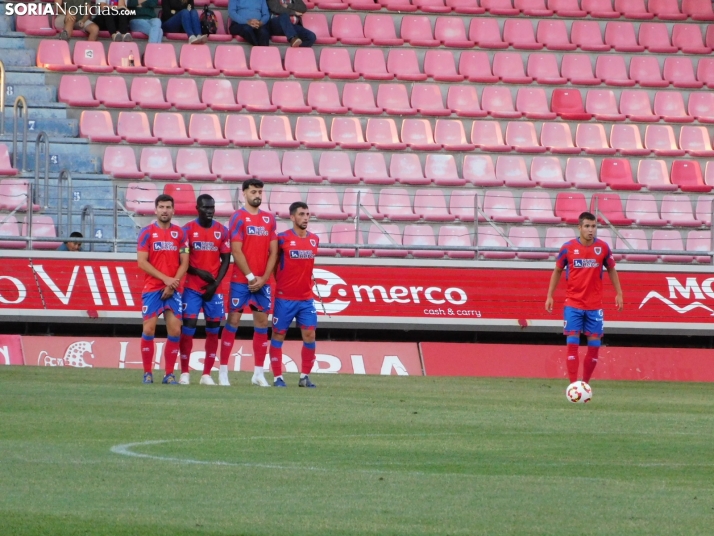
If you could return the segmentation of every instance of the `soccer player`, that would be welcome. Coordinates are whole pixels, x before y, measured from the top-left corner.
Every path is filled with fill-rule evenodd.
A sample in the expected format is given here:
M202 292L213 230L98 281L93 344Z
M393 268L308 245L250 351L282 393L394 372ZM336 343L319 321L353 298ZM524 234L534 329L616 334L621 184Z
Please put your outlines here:
M155 199L155 212L158 220L141 230L138 240L137 253L138 267L146 273L142 296L143 332L141 342L141 350L144 372L143 383L153 383L152 369L154 357L154 337L158 317L163 314L166 322L167 332L167 341L164 354L165 360L165 374L162 384L177 384L174 374L174 369L178 356L182 314L182 304L179 289L181 281L189 266L189 255L185 234L182 228L171 223L174 212L174 200L170 195L162 194Z
M215 212L215 199L206 193L197 198L196 209L199 217L182 227L186 234L189 250L189 265L183 295L183 326L181 331L180 348L181 369L180 384L190 384L189 361L199 312L203 310L206 323L205 355L203 374L200 380L200 385L216 385L210 374L216 359L220 324L224 317L224 309L223 294L217 292L230 265L230 243L227 227L213 220Z
M228 379L228 364L243 308L247 305L251 307L253 313L254 333L253 337L254 373L251 381L254 386L271 387L264 375L263 366L267 352L268 340L268 316L271 306L271 298L269 281L275 266L278 252L275 217L268 212L260 210L263 194L263 182L257 179L247 179L242 185L246 205L234 213L230 220L229 229L232 255L235 262L231 280L229 314L221 339L219 385L230 385Z
M565 269L567 282L564 312L564 334L567 338L567 365L568 375L571 383L576 381L578 376L580 334L584 333L587 338L587 353L584 361L583 380L588 384L598 361L598 355L603 332L602 285L603 269L607 269L611 281L616 292L615 304L620 312L623 308L623 294L610 247L603 241L596 237L597 224L596 217L587 211L579 215L579 238L566 242L562 247L556 260L556 266L550 280L545 307L550 314L553 309L553 294L558 284L561 274Z
M315 333L317 318L312 289L314 260L317 253L319 242L318 236L307 231L310 215L308 207L304 202L293 202L289 208L293 228L278 235L278 260L276 272L276 297L273 315L273 329L270 347L270 360L273 373L275 387L287 387L282 375L282 346L288 329L294 318L301 331L303 344L301 354L301 371L299 387L316 388L308 376L312 369L316 356Z

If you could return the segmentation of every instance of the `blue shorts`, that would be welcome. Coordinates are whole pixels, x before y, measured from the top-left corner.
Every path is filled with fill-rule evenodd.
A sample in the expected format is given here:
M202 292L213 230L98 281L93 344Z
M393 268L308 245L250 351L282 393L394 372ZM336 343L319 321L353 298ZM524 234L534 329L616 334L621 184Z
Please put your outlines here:
M142 314L143 320L147 320L153 317L159 317L167 310L171 310L178 319L182 319L182 297L180 292L174 291L173 295L167 299L162 299L163 290L155 291L142 294Z
M229 312L242 312L245 306L249 305L255 310L266 313L270 312L271 306L271 290L268 284L264 285L261 289L256 292L249 292L248 284L236 283L230 283L230 301Z
M593 310L584 310L566 306L564 309L564 335L575 335L579 336L581 332L587 336L595 336L602 337L604 332L603 321L603 309Z
M312 299L298 301L281 299L276 299L272 322L274 331L281 334L287 331L293 319L296 319L298 328L313 330L316 328L317 320L316 308Z
M204 301L201 293L191 289L185 289L183 296L183 318L193 319L198 317L201 310L203 310L205 319L208 322L222 321L224 317L224 305L223 294L214 294L213 298L209 301Z

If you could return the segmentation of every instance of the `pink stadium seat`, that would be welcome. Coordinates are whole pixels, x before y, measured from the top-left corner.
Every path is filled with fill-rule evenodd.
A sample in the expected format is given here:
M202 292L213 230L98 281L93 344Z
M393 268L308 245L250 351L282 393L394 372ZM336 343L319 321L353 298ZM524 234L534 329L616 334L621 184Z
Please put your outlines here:
M324 177L315 174L315 167L311 153L303 151L288 151L283 154L282 165L282 174L291 178L294 182L303 183L323 183Z
M368 239L367 243L372 246L391 245L402 245L402 238L400 228L395 224L381 224L382 229L371 223L368 233ZM405 257L409 254L407 250L380 249L374 248L374 254L379 257Z
M481 226L478 230L478 238L477 243L479 247L500 247L504 248L508 246L503 229L499 227ZM481 255L486 259L510 259L515 258L516 254L514 251L480 251ZM449 257L451 252L446 252Z
M229 114L226 118L226 122L225 137L234 145L238 147L264 147L265 141L258 138L258 131L255 126L255 120L252 115L243 115Z
M519 88L516 100L516 110L522 112L524 116L530 119L545 120L556 119L556 114L550 111L545 91L541 88Z
M674 226L695 227L701 226L703 222L694 218L691 201L688 196L667 194L663 197L661 203L661 217L667 220L669 224Z
M568 35L568 30L565 25L564 21L556 20L543 20L538 22L536 36L537 42L540 43L550 50L562 50L567 51L576 49L576 45L571 42Z
M51 40L45 39L40 41L37 53L36 63L38 67L53 71L71 72L79 69L72 62L67 42L60 40Z
M354 71L367 80L390 80L394 79L394 74L387 71L387 67L384 57L383 51L380 49L358 48L355 53L354 60Z
M83 75L76 76L72 75L63 75L60 82L58 90L58 100L71 106L82 107L99 107L100 101L94 98L91 82L87 76ZM124 85L124 90L126 93L126 88Z
M555 215L569 224L573 224L578 222L579 215L583 212L588 210L588 206L586 202L584 194L581 193L561 192L556 195L555 206ZM547 244L546 242L546 247L551 247Z
M576 54L565 54L562 59L561 68L561 75L574 85L599 85L602 81L593 75L591 61L588 55Z
M154 180L180 180L180 175L175 170L172 156L170 150L164 147L143 148L140 157L140 170Z
M673 185L670 181L669 173L666 162L662 160L646 160L644 159L639 161L637 176L637 182L646 188L651 191L674 191L678 189L678 185Z
M353 117L347 118L335 117L332 121L330 139L335 142L342 148L347 149L365 150L372 147L371 143L365 141L359 119Z
M438 245L446 247L470 247L473 245L470 230L464 226L444 225L439 228ZM468 259L472 259L476 256L474 251L446 250L447 256L451 258ZM485 240L483 245L495 245ZM496 259L501 257L492 257Z
M387 171L386 164L383 153L358 153L355 158L355 175L367 184L377 184L390 185L396 182L395 178L389 176Z
M449 213L443 191L436 189L421 189L416 191L414 201L414 212L426 221L455 221L455 216Z
M532 77L526 76L522 60L520 54L503 52L498 52L494 55L493 66L493 74L499 77L500 80L506 83L521 84L528 84L532 81Z
M697 80L703 82L709 89L714 88L714 59L710 58L702 58L698 60L697 73Z
M253 76L254 71L248 68L244 51L242 47L231 45L218 45L215 50L214 65L225 76L229 76L244 77Z
M129 98L126 84L122 77L110 76L98 76L95 85L95 94L97 101L101 102L105 107L112 108L134 108L137 104ZM60 86L60 99L61 101L62 86ZM62 79L71 78L65 75Z
M378 115L383 113L384 109L375 105L375 97L371 85L367 83L345 83L343 90L343 103L353 114L368 115Z
M79 67L83 72L106 73L112 72L115 69L107 63L104 47L101 42L77 41L75 45L73 53L73 63Z
M320 154L319 168L318 173L326 178L328 182L335 184L355 184L359 183L360 179L354 175L348 154L343 152L331 151L325 151Z
M288 113L308 113L312 112L312 107L305 104L301 83L297 81L277 81L273 83L272 94L272 103L277 106L280 111Z
M289 218L289 206L294 202L303 201L301 194L297 187L291 186L279 186L281 185L272 187L270 195L269 206L269 210L282 218Z
M677 0L648 0L648 12L661 20L685 20L688 16L680 12Z
M694 93L690 93L688 105L688 115L696 118L697 121L701 123L714 123L714 95L708 92L698 92Z
M372 44L379 46L403 46L404 40L397 37L393 19L390 15L374 14L367 14L364 20L364 36L371 40Z
M314 51L311 47L303 48L288 47L285 56L285 70L289 72L293 77L303 79L321 79L325 77L325 73L318 70Z
M2 238L17 237L21 237L21 229L15 216L13 215L6 215L0 222L0 248L5 249L26 249L26 242L22 241L4 239Z
M651 150L658 156L684 156L685 151L679 148L676 141L672 127L668 125L648 125L645 131L645 147Z
M312 82L308 88L307 99L307 104L316 111L323 114L346 114L349 109L341 104L338 89L334 82Z
M572 43L582 50L586 51L601 52L609 51L612 45L604 43L602 33L598 21L573 21L571 29L571 35L570 39Z
M428 50L425 55L424 64L424 73L435 81L457 82L464 81L465 75L457 73L454 58L451 52L440 50Z
M302 116L297 118L295 136L297 141L307 148L326 149L331 149L337 146L336 142L330 141L328 137L325 121L323 117L306 116Z
M115 42L111 42L107 54L108 65L112 66L117 73L128 74L144 74L148 72L148 68L142 64L142 55L136 43L132 42ZM125 66L121 63L124 58L129 59L132 55L134 59L134 66Z
M365 137L367 141L379 150L404 150L408 145L404 142L400 141L395 121L392 119L380 119L370 118L367 122Z
M441 43L438 39L434 39L431 23L428 17L422 16L404 15L401 20L400 37L412 46L435 47L439 46Z
M557 59L554 54L546 53L533 53L529 55L527 66L527 75L535 80L540 84L555 85L565 84L568 81L560 75L559 67Z
M230 141L224 138L222 130L221 122L216 114L192 114L188 128L188 133L189 137L194 138L199 145L222 146L228 145Z
M530 122L508 122L506 130L506 144L512 146L515 151L523 153L541 153L546 152L546 148L539 145L537 135L534 124Z
M445 5L450 6L455 13L466 14L481 14L485 13L485 8L479 6L478 0L445 0Z
M196 76L217 76L221 70L214 67L210 48L198 45L183 45L180 52L179 65L185 69L190 74Z
M421 72L419 68L419 63L415 51L411 49L403 48L395 48L389 50L387 61L387 71L395 76L398 80L413 81L423 81L427 79L427 75Z
M703 222L703 225L710 226L712 219L712 204L714 200L714 196L708 195L698 195L695 206L695 218Z
M394 115L417 115L417 110L411 108L411 106L405 84L382 84L378 87L377 94L377 106L384 109L387 114Z
M475 87L467 85L453 85L449 87L447 97L447 107L458 116L463 117L485 117L488 113L480 108L477 92Z
M55 223L51 216L41 214L33 216L31 234L27 220L22 224L22 236L32 236L32 238L54 238L57 236ZM61 245L61 241L43 241L41 242L33 242L32 249L47 250L55 250Z
M644 230L640 229L626 229L619 231L623 238L618 237L616 241L616 249L626 250L630 249L646 251L650 249L648 243ZM642 253L632 253L623 255L627 261L640 262L656 262L658 257L654 255Z
M451 110L444 108L443 99L439 86L434 84L415 84L412 89L411 96L411 108L416 110L421 116L447 116L451 115Z
M544 17L549 17L553 15L553 10L546 7L545 0L514 0L514 7L520 10L525 16Z
M576 238L576 231L572 228L564 228L547 228L544 243L544 248L554 248L559 250L565 242L569 241ZM549 257L554 258L557 253L551 253Z
M117 124L117 134L124 140L129 143L142 144L154 144L159 141L157 137L152 136L147 114L143 112L129 112L123 111L119 113Z
M260 76L272 78L286 78L291 74L284 69L279 49L275 47L252 47L248 66Z
M566 182L570 183L578 189L605 189L608 185L602 182L601 183L593 158L569 158L566 163L565 176Z
M464 23L461 18L453 17L438 17L435 24L434 35L435 39L440 41L443 46L455 48L473 48L474 41L467 39Z
M511 0L481 0L481 5L492 15L497 15L514 16L519 14L521 10L514 8Z
M687 114L681 92L664 92L660 91L655 94L654 105L654 114L660 116L665 122L684 123L694 122L694 118Z
M471 142L477 147L484 151L491 152L510 152L512 147L504 143L503 136L499 123L494 121L474 121L472 125L471 138Z
M653 113L648 93L641 90L625 90L621 92L620 101L620 110L630 121L641 122L655 122L660 120L659 116Z
M156 184L145 182L139 183L130 183L127 187L125 194L125 203L128 210L140 215L153 215L155 212L155 199L159 194Z
M559 217L554 215L552 201L549 193L541 191L526 191L521 194L520 210L520 214L525 217L527 221L534 223L547 224L552 224L559 223L563 220Z
M540 237L538 233L538 229L534 227L524 227L510 226L508 237L514 247L521 248L538 248L542 247ZM517 252L518 259L543 260L548 259L550 255L546 252Z
M217 176L210 171L207 154L205 150L201 149L196 149L182 148L178 150L176 158L176 171L188 181L211 181L216 180Z
M315 43L323 45L331 45L336 43L337 39L331 36L325 14L312 12L307 12L302 17L303 26L315 33L317 39Z
M165 100L163 90L160 79L155 77L134 77L131 84L131 100L138 104L140 108L155 109L170 109L172 105Z
M481 51L477 52L469 51L465 51L460 54L459 63L459 73L467 78L470 82L489 83L493 83L498 82L499 78L493 74L490 61L487 53Z
M554 89L551 98L551 110L565 120L582 120L586 121L591 118L591 114L585 111L584 105L580 91L575 89Z
M394 220L414 221L419 219L418 215L414 214L409 193L406 189L394 188L386 188L381 190L379 197L379 212L389 219Z
M704 183L700 166L698 161L686 160L676 160L672 162L671 175L671 182L679 186L682 191L687 192L702 192L707 193L712 190L712 186Z
M530 179L542 188L555 188L562 189L570 187L570 184L566 183L565 180L559 158L555 157L550 157L536 156L531 160L530 175Z
M650 194L631 194L628 198L626 204L626 216L634 221L637 226L654 226L658 227L667 225L667 220L660 218L656 200L654 196Z
M617 98L612 90L598 90L592 89L587 92L585 104L585 111L592 114L597 120L604 121L622 121L627 117L618 111L618 107Z
M194 139L188 137L184 120L182 114L178 113L157 113L154 117L153 131L155 137L159 139L163 144L174 145L193 145Z
M499 187L504 185L504 180L496 178L495 169L491 156L485 155L468 155L464 157L463 166L463 178L472 185L479 187Z
M644 46L638 43L635 34L634 25L630 22L607 22L605 32L605 43L609 45L617 51L630 53L635 52L640 52L644 51Z
M644 46L647 51L654 53L676 53L679 49L672 45L670 39L667 25L663 23L641 23L638 36L640 45Z
M649 20L653 18L653 14L647 11L645 5L644 0L615 0L614 5L614 9L620 13L624 18L629 19Z
M177 60L175 50L172 44L162 44L150 43L146 45L144 57L145 66L155 74L172 75L180 75L184 73L185 69L179 66Z
M343 224L339 223L332 226L330 236L330 243L344 245L357 243L361 245L365 244L362 228L358 233L353 223ZM355 248L340 247L335 251L343 257L355 257L356 253ZM359 251L359 257L368 257L372 255L372 250L362 247Z
M610 144L612 148L617 150L621 154L627 156L647 156L651 153L651 149L645 149L642 144L642 141L638 125L613 125L610 136Z
M320 55L320 71L324 73L331 79L357 79L361 75L352 69L352 62L350 58L348 50L344 48L324 48Z
M340 13L333 16L332 23L332 36L344 45L353 45L362 46L371 44L371 39L365 37L360 16L357 14L344 14Z
M600 181L608 185L613 190L640 190L643 186L634 182L630 162L628 159L609 158L604 158L601 163L600 174Z
M714 149L712 149L710 137L706 127L682 126L680 131L679 142L681 149L686 151L690 156L708 158L714 157Z
M526 220L525 216L519 215L516 209L516 204L512 192L508 190L489 190L484 193L483 210L487 218L492 221L508 223L520 223Z
M680 252L684 250L684 244L678 230L654 230L652 237L652 250ZM691 263L694 259L694 255L661 255L662 262L685 263Z
M28 210L27 202L29 191L29 181L25 179L4 179L0 181L0 210L4 210L12 212L17 211L24 212ZM33 204L32 209L35 212L41 210L39 205ZM3 215L0 221L5 220L8 215Z
M300 142L294 139L289 118L286 116L268 115L264 115L261 120L260 127L260 139L266 141L271 147L294 148L299 147Z
M27 35L45 37L55 36L57 32L53 26L51 25L47 15L39 14L29 14L19 15L19 14L15 16L15 21L16 31L24 33Z
M429 151L440 150L442 147L434 141L432 128L429 120L423 119L404 119L402 123L401 134L402 142L407 144L410 149L417 151Z
M108 174L115 178L124 179L138 180L143 178L145 174L137 169L136 157L133 148L128 146L110 146L105 149L103 160L103 173Z
M600 55L596 61L596 69L595 76L603 81L606 85L613 86L622 86L627 87L635 85L635 81L629 78L625 64L624 59L621 55Z
M84 110L80 116L79 127L80 137L87 138L94 142L103 143L120 143L121 137L115 134L112 117L108 111L92 111Z
M470 23L468 39L475 42L478 48L491 49L504 49L509 47L509 43L503 40L498 22L495 18L485 17L487 18L473 18Z
M354 216L354 211L350 214L345 213L340 206L340 202L336 189L329 187L322 187L316 188L312 187L308 190L306 202L308 204L311 214L321 219L342 220Z
M236 103L233 88L229 80L221 78L206 79L203 83L201 101L213 110L217 111L238 112L244 107Z
M465 186L466 180L459 177L454 157L451 155L427 155L425 163L424 175L429 181L433 181L438 186Z
M532 23L528 20L521 20L515 19L506 19L503 28L503 40L515 49L528 50L539 50L543 48L542 44L536 41Z
M224 181L241 181L249 178L245 171L245 166L241 150L227 149L217 149L213 151L211 167L212 171L219 178Z
M11 165L9 153L7 145L3 144L0 144L0 176L13 176L17 174L17 170Z
M462 222L473 222L476 212L476 194L474 191L459 189L461 190L452 190L450 197L449 208L449 212ZM478 217L478 221L485 221L485 218L479 214Z
M251 150L248 162L248 174L253 176L265 182L276 183L284 183L289 181L289 177L283 174L281 168L281 164L278 153L272 150Z
M429 185L432 181L429 179L425 178L419 158L418 154L395 154L391 156L390 169L390 176L401 184L415 185L420 186Z
M199 195L211 195L215 201L215 216L222 217L229 217L233 214L235 210L233 202L233 197L229 188L227 185L219 184L202 184L201 186Z
M481 100L482 109L495 118L520 118L522 113L515 110L510 89L506 87L498 86L488 86L483 89Z
M505 185L510 188L528 188L535 187L536 183L531 181L528 172L525 160L519 156L499 156L497 160L495 170L496 178L504 181Z
M472 144L467 142L465 131L462 122L458 120L445 120L441 119L437 120L434 132L434 139L437 144L443 146L444 150L449 151L471 151L476 147Z
M580 8L578 0L547 0L547 7L555 12L555 14L561 17L570 17L577 18L586 16L586 12Z
M686 247L686 251L693 252L708 252L712 250L712 246L711 231L696 231L692 230L687 233ZM699 263L706 264L711 264L712 260L711 255L695 255L694 259Z
M271 103L266 82L261 80L241 80L238 84L236 101L245 108L248 112L272 112L277 110L277 105Z
M664 63L664 79L670 82L674 87L681 88L701 88L705 83L701 81L698 81L695 77L694 71L691 59L687 58L667 57Z
M179 78L169 78L166 91L166 100L175 108L181 110L205 110L208 106L202 102L199 97L198 90L195 79L184 77Z
M712 9L712 5L706 0L682 0L682 12L685 14L690 16L692 20L701 21L710 21L714 20L714 12Z
M581 0L581 8L587 12L592 18L618 18L621 14L614 10L611 0Z
M436 239L432 227L428 225L423 225L413 224L405 226L403 234L403 244L406 246L436 246ZM414 258L441 258L445 255L443 251L431 250L415 250L409 250L409 252Z
M413 5L418 6L419 10L423 12L430 13L448 13L451 11L451 7L445 5L443 0L412 0Z
M685 54L710 54L712 51L711 47L705 45L699 25L681 24L674 24L672 30L672 44Z

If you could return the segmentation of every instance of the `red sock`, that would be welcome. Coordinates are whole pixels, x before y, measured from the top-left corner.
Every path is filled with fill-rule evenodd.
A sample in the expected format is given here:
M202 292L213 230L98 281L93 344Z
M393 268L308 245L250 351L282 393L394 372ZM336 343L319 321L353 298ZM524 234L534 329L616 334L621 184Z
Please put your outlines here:
M314 365L316 358L316 349L314 341L313 343L304 343L302 347L301 355L302 363L301 372L304 374L310 374Z
M179 346L179 353L181 365L181 373L189 373L189 365L190 355L192 350L193 344L193 335L182 332L180 339Z
M577 381L577 378L579 366L579 344L567 344L567 367L569 379L571 383Z
M274 345L271 343L269 347L269 351L271 368L274 377L281 376L282 374L282 342L279 347Z
M589 383L591 377L598 362L599 346L588 346L586 356L584 361L584 365L583 382Z
M175 365L179 355L180 337L174 337L168 336L164 352L165 362L165 366L166 374L173 374L175 369Z
M223 330L221 338L220 365L228 365L230 357L234 343L236 335L237 329L229 325L226 325Z
M206 335L205 348L206 357L205 355L203 374L206 375L210 375L212 369L215 363L218 345L218 332L212 333L207 331Z
M144 373L148 373L152 372L155 348L154 343L154 337L150 336L142 335L141 342L141 353Z
M254 328L253 342L254 362L255 366L262 367L264 366L265 358L268 351L268 341L267 328Z

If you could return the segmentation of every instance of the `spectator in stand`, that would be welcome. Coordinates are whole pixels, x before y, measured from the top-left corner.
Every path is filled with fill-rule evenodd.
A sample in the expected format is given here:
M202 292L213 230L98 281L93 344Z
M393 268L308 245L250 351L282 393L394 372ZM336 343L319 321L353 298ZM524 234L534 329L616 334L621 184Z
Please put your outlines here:
M194 0L164 0L162 3L162 12L161 17L162 23L162 29L164 33L184 33L188 35L188 44L202 44L207 42L208 36L201 34L201 26L198 13L194 7Z
M130 20L130 30L133 32L139 32L148 36L148 43L161 43L163 35L162 24L161 20L156 15L156 9L158 6L158 0L127 0L127 7L136 11L136 15Z
M55 0L58 7L63 5L68 14L64 15L58 15L55 20L55 29L60 30L59 39L68 41L72 35L73 30L78 30L83 31L88 34L88 41L96 41L98 37L99 27L91 21L91 15L89 9L91 4L86 0ZM84 11L81 14L80 10Z
M76 252L81 251L82 246L82 242L72 241L68 241L60 245L56 251L61 251ZM84 238L81 232L75 231L70 234L69 238Z
M98 26L100 31L104 30L110 33L112 41L123 41L127 42L133 40L129 30L129 17L126 11L126 0L99 0L98 5L100 13L94 17L93 22Z
M229 0L228 10L231 21L232 21L229 28L231 35L239 35L249 43L254 46L269 46L270 34L267 26L270 20L270 13L265 0Z
M276 36L286 36L291 47L310 47L316 42L316 35L311 31L303 27L302 22L302 15L308 10L303 0L268 0L268 6L272 16L268 25L271 35Z

